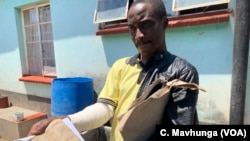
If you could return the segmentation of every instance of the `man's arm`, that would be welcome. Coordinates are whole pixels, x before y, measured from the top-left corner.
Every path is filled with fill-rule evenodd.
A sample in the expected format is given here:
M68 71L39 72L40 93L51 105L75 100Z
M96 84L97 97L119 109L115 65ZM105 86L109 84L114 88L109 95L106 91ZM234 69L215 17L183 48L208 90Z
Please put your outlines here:
M57 117L44 119L39 121L32 126L28 134L29 135L38 135L44 133L44 132L50 123L56 119L60 119L69 118L79 131L84 131L96 128L97 127L101 126L109 120L113 115L114 111L113 106L107 104L101 103L96 103L87 107L81 111L77 112L77 113L66 116Z
M195 121L197 117L195 117L197 113L196 109L196 105L197 103L199 90L193 90L186 88L177 88L172 91L172 95L169 101L168 110L169 111L168 113L170 117L173 124L180 125L190 125L195 124ZM186 68L181 74L179 78L179 79L184 81L186 82L199 84L199 76L197 70L192 66L187 65Z
M69 117L71 121L79 131L85 131L93 129L99 127L103 125L112 117L113 117L114 111L114 107L110 105L105 103L104 103L99 102L87 107L81 111L74 114L67 116Z
M194 121L197 119L197 115L196 106L198 98L198 90L193 90L185 88L175 88L171 90L171 95L169 99L167 107L165 109L164 115L162 123L165 124L184 125L188 125L198 123ZM170 80L177 79L179 79L186 82L199 84L199 76L198 72L195 67L186 61L182 59L177 60L173 65L174 66L172 69L173 74Z

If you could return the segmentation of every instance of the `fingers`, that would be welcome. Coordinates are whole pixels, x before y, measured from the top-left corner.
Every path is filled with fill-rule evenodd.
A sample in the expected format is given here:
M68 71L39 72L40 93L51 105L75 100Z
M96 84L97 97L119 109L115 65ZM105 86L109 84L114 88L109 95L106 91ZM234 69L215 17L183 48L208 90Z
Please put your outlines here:
M53 120L58 119L63 119L67 117L64 116L59 117L53 118L43 119L37 122L33 125L29 131L28 136L35 135L39 135L45 132L46 129Z
M31 128L28 134L29 136L32 135L38 135L44 133L45 130L48 126L53 120L54 119L44 119L42 120L41 120L34 124Z

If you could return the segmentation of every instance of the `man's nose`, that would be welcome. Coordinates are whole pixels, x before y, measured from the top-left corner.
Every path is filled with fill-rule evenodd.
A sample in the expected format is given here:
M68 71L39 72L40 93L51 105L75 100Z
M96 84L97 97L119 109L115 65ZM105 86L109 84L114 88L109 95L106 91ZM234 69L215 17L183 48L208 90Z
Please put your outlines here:
M142 38L144 36L143 32L140 32L142 31L138 28L137 27L136 32L135 38L138 39Z

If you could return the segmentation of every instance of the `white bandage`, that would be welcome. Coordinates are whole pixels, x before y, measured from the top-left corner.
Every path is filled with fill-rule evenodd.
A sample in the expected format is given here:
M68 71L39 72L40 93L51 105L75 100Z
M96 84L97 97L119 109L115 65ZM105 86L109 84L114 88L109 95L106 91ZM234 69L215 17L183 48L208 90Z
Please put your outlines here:
M114 109L112 105L101 103L96 103L92 105L91 105L76 113L68 116L69 117L71 121L79 131L85 131L89 130L94 129L103 125L104 124L113 117L114 111Z

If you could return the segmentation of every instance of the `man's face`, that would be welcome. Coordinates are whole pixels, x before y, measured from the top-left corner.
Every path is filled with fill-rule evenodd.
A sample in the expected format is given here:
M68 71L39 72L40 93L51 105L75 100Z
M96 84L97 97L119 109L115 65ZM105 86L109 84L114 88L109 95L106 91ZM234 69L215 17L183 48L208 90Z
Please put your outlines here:
M158 19L153 12L153 9L151 5L147 3L139 3L135 5L134 5L129 9L128 16L128 25L130 34L133 41L139 52L139 53L153 55L155 52L165 50L166 47L165 42L165 35L166 19Z

